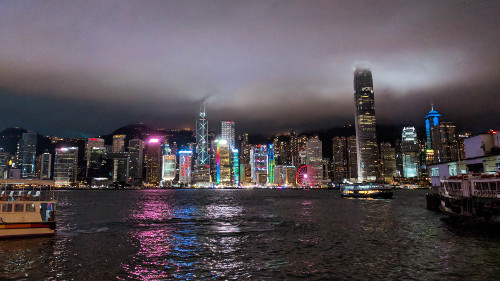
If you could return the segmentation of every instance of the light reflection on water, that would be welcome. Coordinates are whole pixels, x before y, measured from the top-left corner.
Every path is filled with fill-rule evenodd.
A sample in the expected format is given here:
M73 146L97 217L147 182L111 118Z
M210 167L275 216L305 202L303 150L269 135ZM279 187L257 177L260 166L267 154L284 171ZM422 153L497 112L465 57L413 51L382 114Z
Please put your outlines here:
M138 280L271 279L275 280L294 279L395 279L437 280L448 279L490 280L498 277L500 260L500 238L486 234L456 230L443 223L440 214L425 210L424 191L396 191L394 200L348 200L340 198L338 191L258 190L146 190L142 191L100 191L60 192L58 233L53 237L8 240L0 240L0 280Z

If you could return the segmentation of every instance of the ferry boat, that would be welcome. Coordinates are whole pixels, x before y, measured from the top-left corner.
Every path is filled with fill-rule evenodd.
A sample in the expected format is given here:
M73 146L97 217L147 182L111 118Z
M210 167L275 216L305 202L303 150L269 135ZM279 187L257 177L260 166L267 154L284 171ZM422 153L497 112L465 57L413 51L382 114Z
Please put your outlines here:
M500 225L500 174L471 174L456 176L452 176L442 181L440 192L441 203L439 209L444 213L456 218L468 221Z
M56 201L52 198L48 200L42 200L40 190L35 191L33 190L28 191L22 190L11 190L3 189L0 193L0 238L22 236L30 236L49 235L54 234L56 226L55 217L55 207Z
M341 188L341 197L364 198L383 198L388 199L392 198L393 194L393 189L391 185L385 184L354 184L350 185L346 185Z

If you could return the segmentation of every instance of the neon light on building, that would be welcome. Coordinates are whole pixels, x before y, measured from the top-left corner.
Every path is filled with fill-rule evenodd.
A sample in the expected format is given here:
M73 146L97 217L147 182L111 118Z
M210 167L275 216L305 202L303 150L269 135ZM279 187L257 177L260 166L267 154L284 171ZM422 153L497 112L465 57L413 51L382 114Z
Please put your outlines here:
M235 186L238 186L240 182L239 176L240 178L239 171L239 153L238 149L232 149L233 159L233 182Z
M274 174L275 160L274 149L273 144L269 144L268 151L268 183L274 183Z

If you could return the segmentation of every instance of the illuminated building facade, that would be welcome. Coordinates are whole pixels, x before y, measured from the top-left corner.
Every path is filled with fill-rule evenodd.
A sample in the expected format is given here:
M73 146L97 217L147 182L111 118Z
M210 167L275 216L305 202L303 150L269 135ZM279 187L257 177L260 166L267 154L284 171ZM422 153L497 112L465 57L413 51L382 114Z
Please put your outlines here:
M235 186L239 186L240 182L240 171L239 154L239 150L237 149L232 149L231 154L232 152L232 181L234 185Z
M75 184L77 179L78 159L78 147L64 147L62 148L57 148L55 153L54 168L54 181L56 186L71 186Z
M128 148L130 156L130 160L129 177L132 179L140 179L144 176L142 175L143 171L144 148L144 142L140 139L133 139L129 141L129 146Z
M438 112L434 110L433 106L432 105L431 109L425 118L426 136L426 149L431 149L433 148L432 141L432 129L437 126L439 125L439 118L443 116L438 113Z
M434 162L447 162L454 161L458 160L459 152L458 143L458 139L456 131L456 126L454 122L441 122L439 125L432 128L432 142L434 154Z
M52 159L52 154L50 154L47 149L45 152L38 156L39 169L38 170L38 178L43 180L47 180L51 179Z
M159 168L162 166L161 149L161 144L159 138L152 138L147 141L147 145L145 154L146 176L146 181L148 184L158 186L160 183L160 176L162 175L161 171L164 169Z
M129 181L130 177L130 154L127 152L118 152L114 153L108 153L108 157L113 164L112 171L112 178L113 182L125 182Z
M358 178L357 151L357 145L356 136L350 136L348 137L347 138L347 143L348 155L347 153L348 159L348 178L352 180L353 180Z
M223 140L219 138L216 142L216 181L218 185L231 185L231 169L230 144L227 140Z
M333 151L333 180L341 182L348 177L348 152L347 141L346 137L334 137L332 141Z
M179 183L186 184L192 183L191 182L191 173L192 169L191 166L192 160L192 156L193 152L191 151L186 150L183 150L179 151Z
M105 148L105 144L104 139L100 138L88 138L86 144L85 150L85 154L84 156L86 161L88 161L89 157L90 151L92 148Z
M402 138L401 147L403 162L403 176L407 178L417 177L419 176L420 162L420 149L415 128L413 127L404 127L402 133Z
M298 169L294 166L277 165L274 170L274 183L279 186L292 187L296 186L297 170Z
M115 135L113 136L112 151L114 153L125 152L125 143L126 135Z
M319 139L317 135L307 141L306 146L306 164L312 167L315 171L317 176L317 180L323 180L323 168L322 147L322 143Z
M298 166L299 164L299 154L298 141L296 132L292 129L290 132L290 147L291 161L291 165L294 166Z
M380 143L380 161L381 169L380 178L386 182L391 183L393 182L393 178L397 176L396 169L396 152L394 147L392 147L390 143Z
M378 149L376 133L376 124L372 72L368 69L360 68L356 68L354 74L354 98L356 111L355 114L355 125L357 145L358 181L376 181L378 174Z
M36 154L37 138L37 134L33 132L22 133L22 137L19 141L17 149L17 159L18 167L21 173L21 178L26 179L33 179L35 176L35 166Z
M230 149L234 149L235 141L235 122L233 121L222 121L221 127L222 129L221 140L224 140L228 142L230 147Z
M208 152L208 122L206 118L205 111L205 104L203 104L203 107L200 111L199 117L196 122L196 163L193 175L193 181L196 183L202 183L206 184L210 182L210 156Z
M251 177L253 182L257 184L261 184L261 185L265 184L267 180L268 166L268 152L267 145L256 145L252 147L250 153Z
M268 176L267 183L270 184L274 184L274 175L275 161L274 146L273 144L269 144L268 147L268 174L267 172Z
M86 173L87 183L91 183L93 178L103 178L112 179L113 160L107 158L107 151L105 147L92 147L89 152L87 162L87 166Z

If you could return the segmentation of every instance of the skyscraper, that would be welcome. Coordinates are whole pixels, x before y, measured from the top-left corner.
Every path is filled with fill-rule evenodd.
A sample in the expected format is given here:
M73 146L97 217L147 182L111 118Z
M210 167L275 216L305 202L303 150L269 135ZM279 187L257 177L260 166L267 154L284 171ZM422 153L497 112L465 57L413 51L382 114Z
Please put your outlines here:
M115 135L113 136L112 151L114 153L121 152L125 152L125 143L126 135Z
M298 166L299 164L299 152L297 136L296 132L292 129L290 132L290 143L291 161L291 165L294 166Z
M37 134L33 132L22 133L22 138L20 139L18 144L17 159L18 164L21 171L21 177L25 179L31 179L35 177L35 163L37 140Z
M129 141L129 148L128 148L130 155L130 177L131 179L142 178L143 162L144 147L144 143L142 140L138 139L133 139Z
M426 132L426 149L432 149L432 128L439 125L439 117L443 117L438 112L434 110L433 106L431 106L431 109L425 118Z
M316 173L317 179L319 181L323 180L323 167L322 148L322 144L321 140L319 140L318 136L315 136L307 141L306 144L306 164L310 166L314 169Z
M161 163L161 144L159 138L152 138L148 141L145 155L146 173L146 181L148 184L158 186L160 183L160 179L161 173L160 174L161 167L160 169Z
M420 156L419 145L416 131L414 127L404 127L402 132L402 136L401 149L403 161L403 176L407 178L415 177L419 177L420 163Z
M78 164L78 147L65 147L56 149L55 155L54 170L54 181L56 186L70 186L76 183L77 172Z
M210 181L210 156L208 152L208 122L205 117L205 104L204 102L203 107L200 111L200 115L196 122L196 165L194 169L193 175L193 179L194 183L201 183L208 184Z
M181 150L180 152L179 150L179 183L187 184L191 183L191 165L192 151L185 150Z
M39 178L43 180L49 180L51 177L52 155L47 151L49 150L45 150L45 152L39 156L39 162L40 169L39 174Z
M441 122L439 125L432 128L432 144L434 152L434 162L447 162L454 161L458 160L458 156L459 152L458 147L458 140L456 132L456 126L454 122Z
M234 149L235 139L235 122L233 121L222 121L221 128L221 133L222 131L221 138L222 140L226 140L228 143L230 147L230 149Z
M332 141L333 155L333 181L342 181L348 177L348 158L347 139L344 137L334 137Z
M371 70L364 68L356 68L354 72L354 99L356 108L355 117L355 125L357 144L358 180L363 181L373 181L377 179L378 175L378 149L376 133L376 124L374 100L373 82Z
M347 154L348 162L348 178L351 179L357 179L358 177L357 152L357 145L356 136L350 136L347 138L347 142L348 156Z
M380 157L381 171L380 178L389 183L393 183L393 178L397 176L396 169L396 152L394 147L391 147L391 143L380 143Z

